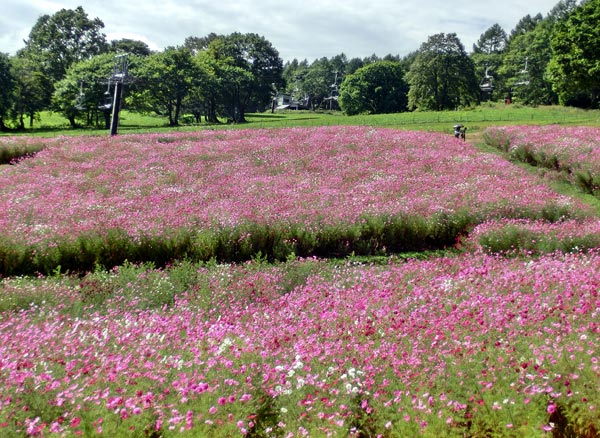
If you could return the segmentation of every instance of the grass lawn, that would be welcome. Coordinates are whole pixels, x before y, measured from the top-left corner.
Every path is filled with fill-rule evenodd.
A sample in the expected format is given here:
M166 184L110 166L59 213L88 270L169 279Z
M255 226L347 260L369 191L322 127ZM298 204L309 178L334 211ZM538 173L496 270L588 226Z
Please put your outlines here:
M548 106L532 108L518 105L488 104L465 110L436 112L409 112L393 114L347 116L336 112L284 111L273 113L269 112L247 114L246 118L249 123L236 125L220 124L182 124L177 127L169 127L166 118L153 115L144 115L127 111L122 112L120 118L119 133L164 132L178 130L183 131L203 129L260 128L273 128L305 126L357 125L388 127L410 130L420 130L452 133L452 127L459 122L468 128L467 135L477 135L489 126L500 125L532 124L541 125L551 124L600 126L600 110L586 110L556 106ZM91 128L74 129L70 128L66 119L58 114L47 112L43 112L33 129L27 129L22 133L29 135L53 136L58 135L79 135L83 134L100 135L108 134L108 130Z

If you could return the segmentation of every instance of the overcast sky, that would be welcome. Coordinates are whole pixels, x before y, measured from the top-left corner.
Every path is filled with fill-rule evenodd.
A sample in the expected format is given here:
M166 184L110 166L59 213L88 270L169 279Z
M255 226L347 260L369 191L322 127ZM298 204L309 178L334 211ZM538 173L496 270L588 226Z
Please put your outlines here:
M485 1L463 0L422 0L413 2L388 0L150 0L143 1L109 0L62 1L44 0L3 0L0 15L0 51L13 55L21 48L31 29L41 15L54 13L64 8L74 9L81 4L90 18L101 18L107 40L129 38L143 41L155 50L181 45L188 36L204 36L210 33L225 34L236 32L261 34L278 50L283 61L308 59L310 63L315 59L345 53L348 58L363 57L375 54L381 57L390 54L403 56L417 49L431 35L439 33L456 33L469 52L484 31L497 22L508 34L522 17L539 13L546 16L559 0L513 0Z

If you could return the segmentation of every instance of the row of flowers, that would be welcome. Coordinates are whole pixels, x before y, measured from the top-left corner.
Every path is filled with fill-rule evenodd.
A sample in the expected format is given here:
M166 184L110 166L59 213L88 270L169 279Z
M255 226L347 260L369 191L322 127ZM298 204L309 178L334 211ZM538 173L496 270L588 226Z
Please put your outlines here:
M169 271L128 266L121 272L89 274L78 284L54 280L54 304L41 301L25 310L4 313L0 322L0 433L36 436L119 436L128 433L140 436L170 436L188 432L197 436L239 436L253 432L257 436L414 436L422 433L431 436L543 436L547 433L588 435L599 422L600 384L599 316L600 254L594 253L548 256L534 260L507 259L479 254L377 266L327 263L315 260L297 260L274 266L261 264L172 267ZM149 307L147 297L180 287L169 305ZM21 279L3 280L3 297L21 289ZM90 301L92 295L105 293L103 300ZM180 285L185 271L188 287Z
M521 209L524 214L534 214L549 206L578 207L572 199L557 195L530 176L494 155L483 154L471 146L440 134L354 127L328 127L309 129L208 131L196 133L121 136L117 138L64 137L31 159L0 173L0 209L3 213L0 224L3 233L18 237L20 241L32 242L111 228L123 229L133 235L160 233L167 228L229 226L248 221L259 223L287 222L312 226L354 222L362 215L405 214L429 216L437 212L453 212L465 209L483 217L509 215Z
M0 171L0 260L20 260L33 266L67 266L73 255L55 255L78 238L94 241L90 246L76 241L78 254L92 247L111 247L110 230L137 246L140 239L152 240L151 247L167 247L174 234L192 234L184 239L197 241L197 231L207 231L211 241L235 234L237 240L273 240L268 227L282 230L281 247L292 241L291 250L304 255L315 246L314 241L334 241L336 254L355 234L359 240L373 232L370 220L375 219L376 248L403 248L400 235L391 228L414 222L426 231L409 231L422 240L434 240L440 235L438 247L450 244L469 227L488 220L504 218L556 220L589 215L589 210L572 198L558 195L532 176L495 155L482 153L471 145L441 134L360 127L326 127L309 129L205 131L193 133L125 135L114 138L96 137L64 137L49 139L47 147L32 158ZM110 261L102 259L104 250L99 249L85 258L108 266ZM127 251L122 257L132 259L135 251L147 251L147 245ZM393 236L381 242L379 235ZM246 231L253 227L256 232L249 235ZM180 254L166 254L166 260ZM217 249L208 253L219 256Z
M549 126L508 126L487 128L484 133L484 137L487 143L508 153L511 158L555 171L560 174L568 181L578 186L588 193L600 195L600 128L595 127L547 125Z
M583 220L568 220L552 223L523 219L507 219L488 221L476 226L461 243L467 249L507 255L542 254L556 252L571 252L586 251L600 247L600 220L596 218L588 218Z

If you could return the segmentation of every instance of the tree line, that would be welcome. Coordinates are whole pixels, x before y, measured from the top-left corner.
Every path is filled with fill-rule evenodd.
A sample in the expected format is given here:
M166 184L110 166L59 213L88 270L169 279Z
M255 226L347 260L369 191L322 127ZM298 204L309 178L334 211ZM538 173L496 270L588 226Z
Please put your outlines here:
M418 110L447 110L470 106L486 100L516 102L528 105L558 104L592 108L599 104L600 27L596 24L600 11L600 0L561 0L548 14L523 17L509 34L496 23L485 31L469 53L455 33L440 33L429 37L416 51L405 56L391 55L349 59L343 54L309 61L295 59L284 64L275 47L263 37L254 33L210 34L202 37L190 36L179 46L153 52L144 42L127 39L107 41L100 18L90 19L82 7L61 10L54 14L41 16L32 28L24 47L14 57L0 52L0 130L25 129L26 124L32 126L42 110L50 110L64 115L73 127L83 125L109 126L116 54L127 53L129 82L122 102L131 110L157 114L166 117L170 126L180 125L183 115L197 122L219 123L223 119L237 123L244 122L246 113L275 107L277 95L285 95L299 107L309 109L340 109L348 114L396 112Z

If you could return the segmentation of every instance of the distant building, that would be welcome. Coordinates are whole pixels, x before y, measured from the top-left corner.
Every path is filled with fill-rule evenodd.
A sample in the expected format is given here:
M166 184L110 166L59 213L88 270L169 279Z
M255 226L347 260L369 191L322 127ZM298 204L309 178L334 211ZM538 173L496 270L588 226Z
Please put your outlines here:
M275 109L278 110L290 109L291 110L303 110L308 109L308 107L305 100L302 101L295 99L292 95L279 93L275 99Z

